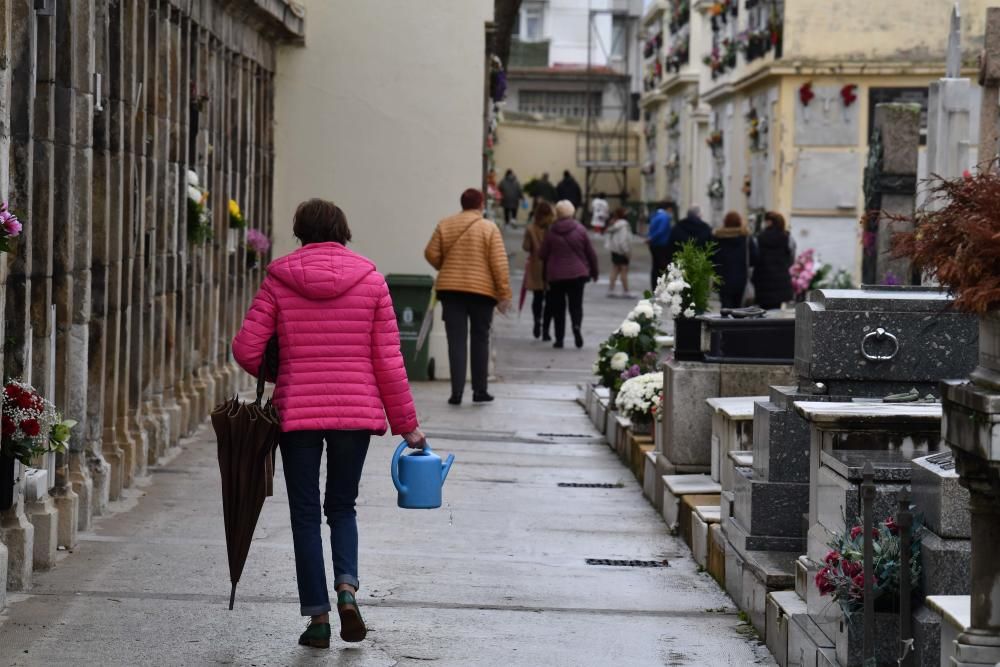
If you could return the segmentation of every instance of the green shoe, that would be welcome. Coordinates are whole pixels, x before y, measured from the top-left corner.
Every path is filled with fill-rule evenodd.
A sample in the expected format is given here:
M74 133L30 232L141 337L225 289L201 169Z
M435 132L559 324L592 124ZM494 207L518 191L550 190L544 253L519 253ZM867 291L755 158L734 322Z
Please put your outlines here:
M346 642L360 642L366 638L367 630L359 610L356 599L350 591L339 591L337 607L341 622L341 638Z
M329 623L314 623L310 622L305 632L302 633L298 641L299 645L308 646L316 648L329 648L331 633L331 627Z

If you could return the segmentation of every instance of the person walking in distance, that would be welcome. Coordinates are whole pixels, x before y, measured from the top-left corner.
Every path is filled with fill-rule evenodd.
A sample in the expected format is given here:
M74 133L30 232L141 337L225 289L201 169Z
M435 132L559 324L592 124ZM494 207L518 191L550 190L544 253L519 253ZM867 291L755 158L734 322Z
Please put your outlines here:
M321 507L329 525L341 639L360 643L367 632L358 607L358 532L355 505L370 438L386 432L386 417L393 434L400 434L412 448L423 449L427 443L420 429L402 357L395 313L386 283L370 260L345 248L352 236L344 212L332 202L316 199L301 203L294 215L293 232L303 247L269 264L266 276L231 347L235 359L244 370L256 376L275 341L279 360L273 399L281 420L280 450L290 509L296 576L301 614L311 619L298 644L327 649L331 634L329 615L331 608L325 570L321 528ZM328 450L325 498L321 506L319 482L324 441Z
M675 224L671 230L666 259L668 264L672 262L676 253L682 245L691 240L701 247L707 245L712 239L712 228L702 220L700 206L693 206L688 209L686 217Z
M523 193L521 185L511 169L508 169L499 185L504 213L504 217L505 227L517 221L517 214L523 198Z
M756 302L762 309L779 309L785 301L790 301L793 297L793 289L789 270L793 263L794 257L785 220L780 213L770 211L765 214L764 220L766 226L757 237L758 257L754 265L753 280Z
M438 271L436 290L442 307L448 345L451 382L451 396L447 402L452 405L461 405L464 390L468 353L471 352L471 371L474 403L490 402L494 399L488 392L489 341L494 308L505 314L511 307L508 258L499 228L483 217L484 196L480 190L468 189L460 197L462 212L440 221L425 249L425 259Z
M546 273L549 283L549 294L555 331L554 348L563 348L564 342L567 304L569 309L575 344L580 349L584 343L582 335L583 301L584 288L588 280L598 281L598 261L586 230L574 217L575 208L569 201L561 200L555 207L557 220L546 236L539 254L546 267Z
M672 202L662 202L650 218L647 233L646 241L650 251L652 263L651 270L651 289L655 289L659 278L669 265L668 253L670 242L671 226L674 218L671 212Z
M721 278L720 299L722 308L737 308L741 307L747 282L749 265L756 260L756 244L750 236L747 226L738 212L730 211L725 215L723 227L714 230L713 234L717 247L714 260L717 272Z
M609 206L604 193L598 193L596 197L591 201L591 225L594 230L599 233L603 233L606 227L609 215Z
M628 276L633 238L630 224L627 218L627 211L623 208L617 208L612 215L612 222L605 233L605 248L610 251L612 264L609 282L608 296L613 298L615 282L619 277L623 288L622 297L629 297Z
M581 188L579 184L569 171L565 169L563 178L556 188L556 193L559 200L567 200L573 205L574 211L579 210L583 202L583 196Z
M555 211L549 203L541 202L536 209L532 223L526 228L522 247L528 254L525 278L525 288L532 292L533 334L534 338L550 341L551 304L547 292L544 263L539 256L546 234L555 220Z

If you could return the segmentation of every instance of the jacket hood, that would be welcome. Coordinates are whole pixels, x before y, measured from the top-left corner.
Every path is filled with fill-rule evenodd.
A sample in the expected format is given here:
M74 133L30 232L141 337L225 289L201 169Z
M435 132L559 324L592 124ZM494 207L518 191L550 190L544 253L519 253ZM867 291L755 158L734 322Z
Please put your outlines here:
M782 231L774 227L769 227L760 233L758 237L758 242L761 246L770 248L775 247L788 246L788 235Z
M569 218L565 218L557 221L550 227L550 231L562 235L566 235L574 232L579 224L575 219Z
M744 225L739 227L724 227L716 228L713 232L713 234L716 238L721 239L740 238L748 235L749 231Z
M376 270L374 264L368 259L349 250L341 244L330 242L307 245L288 255L272 262L268 267L268 274L304 297L315 300L335 298L350 289Z

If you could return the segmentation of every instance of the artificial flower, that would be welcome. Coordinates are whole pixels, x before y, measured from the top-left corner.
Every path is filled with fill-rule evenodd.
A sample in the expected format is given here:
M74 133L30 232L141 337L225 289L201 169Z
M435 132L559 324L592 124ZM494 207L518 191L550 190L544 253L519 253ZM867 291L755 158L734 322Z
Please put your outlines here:
M641 325L633 321L626 321L621 324L620 330L622 335L628 338L636 338L639 334L641 330Z
M629 358L625 352L618 352L612 356L610 363L612 369L619 371L623 371L627 366Z

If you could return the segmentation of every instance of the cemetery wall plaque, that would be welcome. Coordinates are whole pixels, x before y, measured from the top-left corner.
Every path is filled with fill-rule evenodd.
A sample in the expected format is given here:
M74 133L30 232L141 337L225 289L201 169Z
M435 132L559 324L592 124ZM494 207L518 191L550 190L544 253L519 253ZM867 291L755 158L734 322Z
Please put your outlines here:
M858 197L862 184L862 154L856 150L838 152L803 149L798 152L794 183L793 208L797 210L854 210L857 205Z
M847 106L841 94L842 86L836 85L818 85L811 87L814 97L805 105L800 98L796 99L795 142L797 146L857 146L860 138L859 119L860 113L857 101Z

